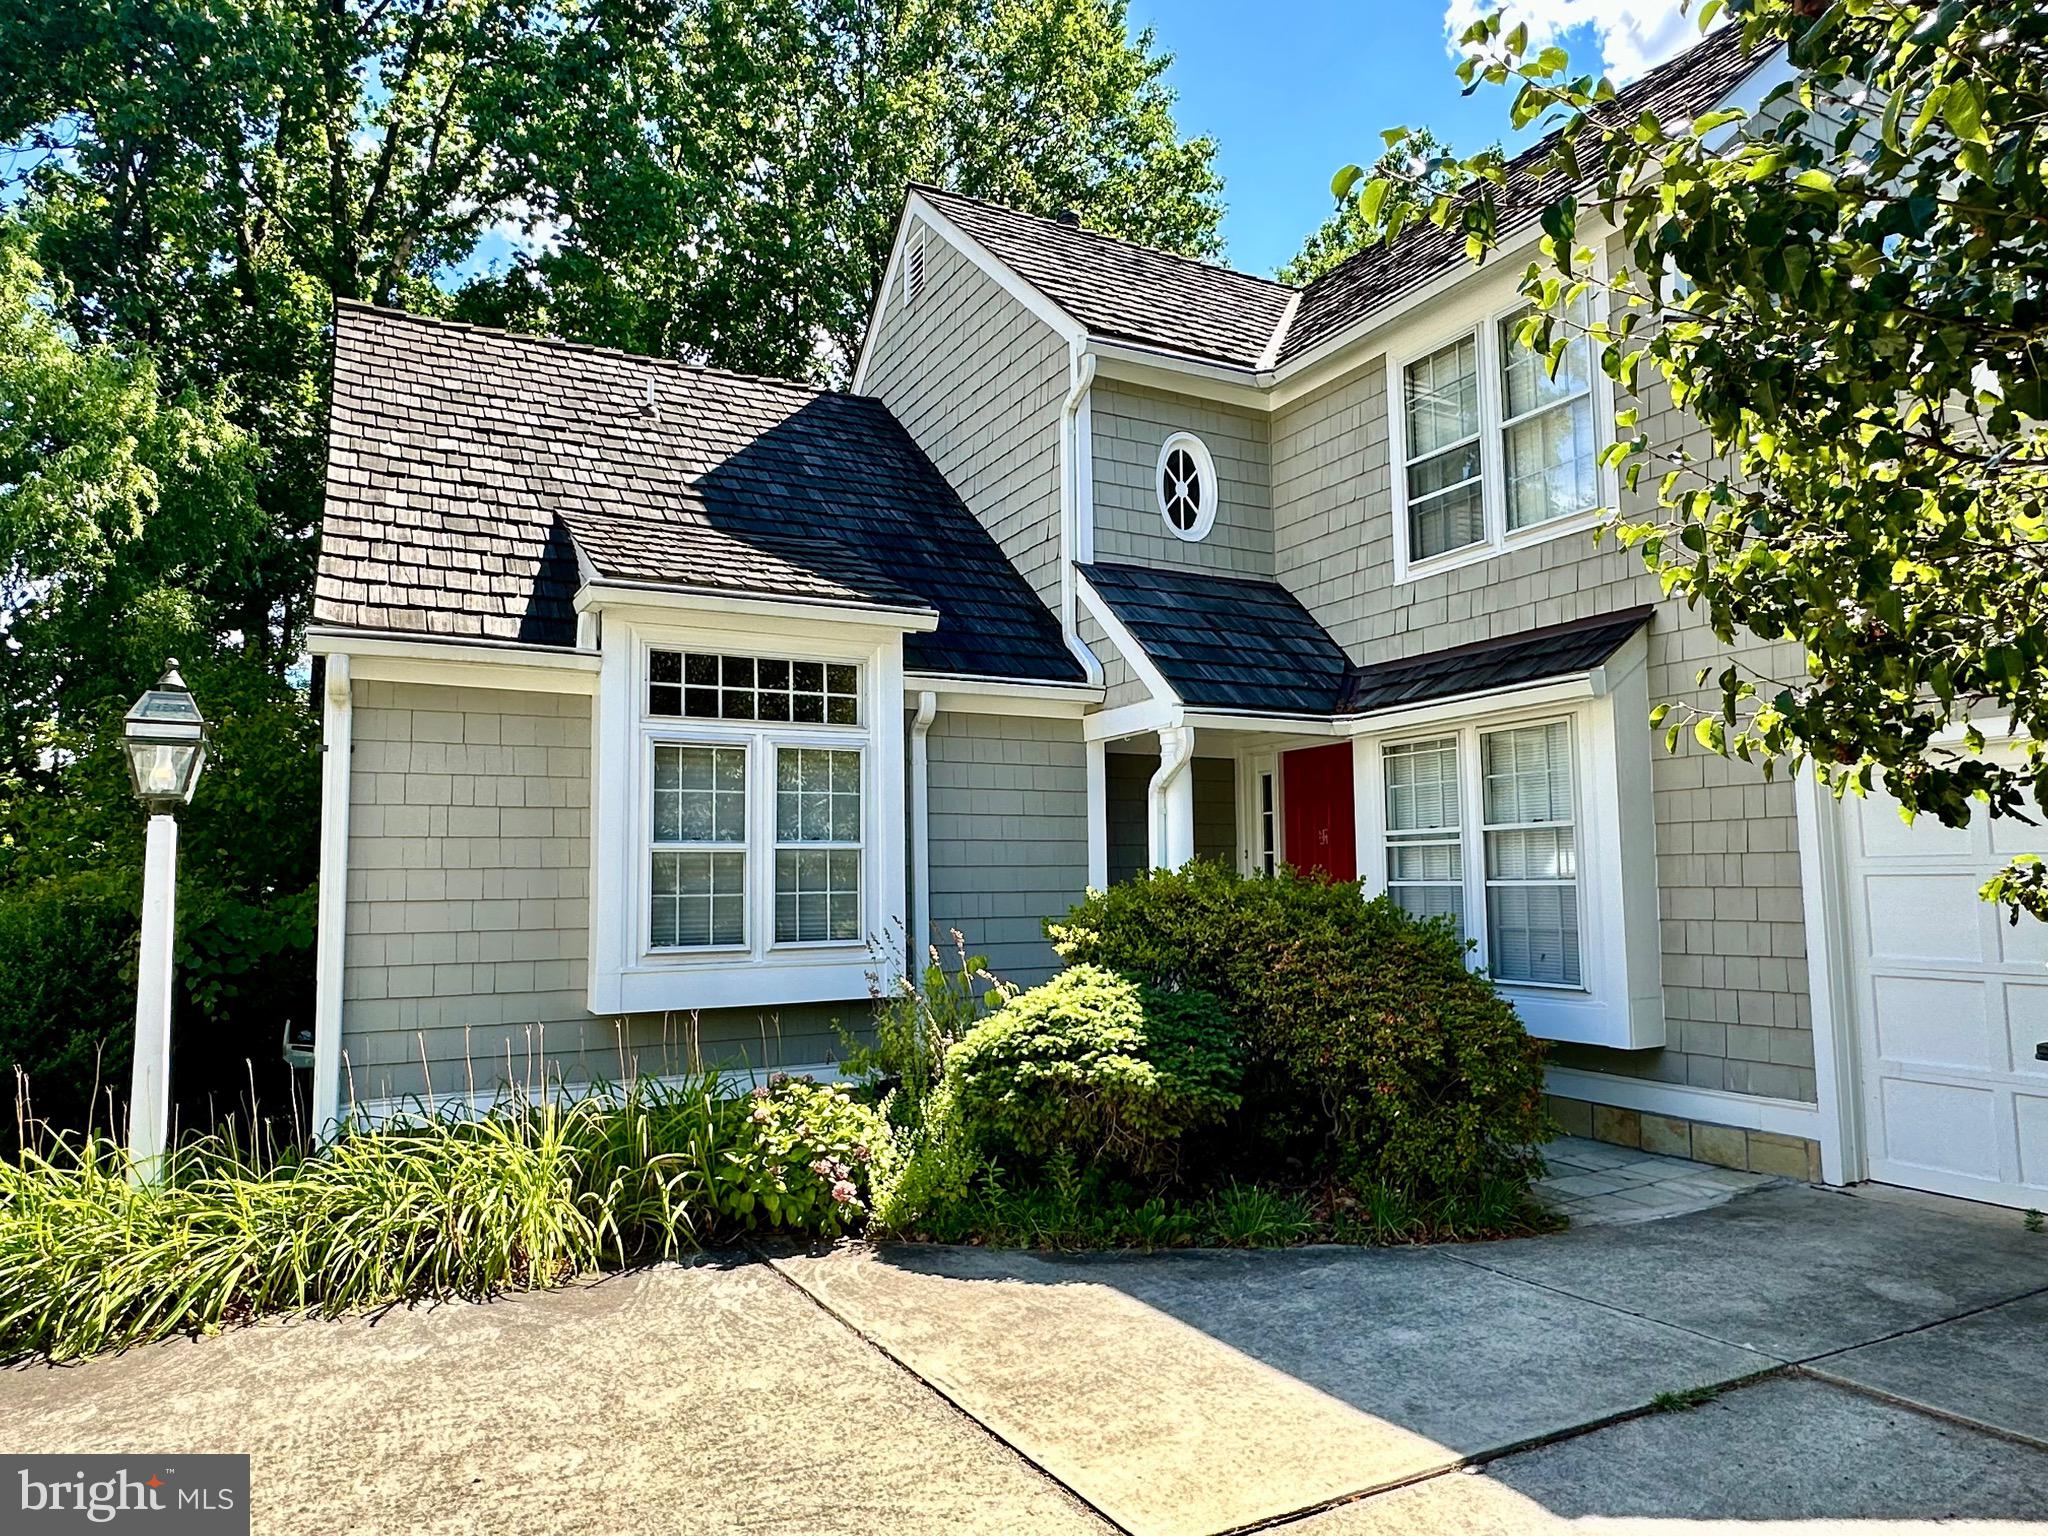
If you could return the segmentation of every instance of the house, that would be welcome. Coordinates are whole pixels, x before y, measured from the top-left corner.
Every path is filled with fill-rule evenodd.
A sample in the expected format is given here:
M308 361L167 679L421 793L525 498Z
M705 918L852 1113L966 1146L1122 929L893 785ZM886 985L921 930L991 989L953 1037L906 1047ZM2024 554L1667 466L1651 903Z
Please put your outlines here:
M1843 805L1691 747L1668 755L1646 721L1654 700L1707 700L1694 675L1727 653L1693 612L1663 602L1636 555L1592 540L1603 506L1642 507L1597 461L1616 401L1588 357L1570 355L1554 380L1507 343L1532 227L1477 269L1456 240L1425 227L1298 290L925 187L910 188L850 393L837 393L343 304L337 309L331 449L313 648L323 659L326 742L316 1101L319 1120L416 1097L487 1094L504 1081L658 1070L681 1056L822 1067L906 942L956 928L1005 975L1029 982L1055 965L1041 928L1091 886L1195 856L1327 870L1459 923L1533 1032L1558 1042L1550 1085L1568 1127L1738 1166L1838 1182L1869 1177L2012 1203L2048 1204L2047 979L2039 930L2004 928L1973 890L2013 849L2007 829L1904 827L1882 798ZM1624 91L1615 110L1678 115L1759 99L1788 66L1745 56L1728 28ZM1702 433L1654 390L1637 403L1649 432L1697 447ZM1798 673L1798 653L1750 644L1739 659L1766 674Z

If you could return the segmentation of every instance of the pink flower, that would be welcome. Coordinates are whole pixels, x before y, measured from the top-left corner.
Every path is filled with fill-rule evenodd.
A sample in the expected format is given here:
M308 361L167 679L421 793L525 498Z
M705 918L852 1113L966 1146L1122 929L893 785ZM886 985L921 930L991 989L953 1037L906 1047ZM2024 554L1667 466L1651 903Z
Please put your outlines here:
M831 1193L834 1200L839 1203L844 1204L853 1202L856 1198L857 1192L855 1185L849 1180L842 1179L833 1185Z
M809 1165L812 1172L822 1178L833 1176L836 1171L831 1160L826 1158L820 1158Z
M766 1123L772 1119L773 1111L767 1103L756 1104L751 1113L751 1118L757 1123Z

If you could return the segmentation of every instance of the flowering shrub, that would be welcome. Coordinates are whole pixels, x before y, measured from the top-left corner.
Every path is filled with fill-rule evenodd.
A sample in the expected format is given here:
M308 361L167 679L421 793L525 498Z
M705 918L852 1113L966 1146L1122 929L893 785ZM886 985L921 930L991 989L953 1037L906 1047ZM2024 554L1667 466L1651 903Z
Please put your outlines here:
M742 1226L784 1228L831 1237L858 1226L868 1211L872 1170L878 1153L889 1142L890 1129L878 1110L855 1100L846 1088L777 1074L750 1094L732 1102L728 1112L740 1121L712 1177L712 1204L718 1215Z

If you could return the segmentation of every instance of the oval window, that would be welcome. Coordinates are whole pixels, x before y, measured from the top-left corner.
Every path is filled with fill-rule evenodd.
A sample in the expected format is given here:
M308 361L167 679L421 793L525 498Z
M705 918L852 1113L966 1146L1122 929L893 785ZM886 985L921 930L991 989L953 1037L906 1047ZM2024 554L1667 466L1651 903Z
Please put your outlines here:
M1214 524L1217 508L1217 490L1214 463L1204 443L1190 433L1175 433L1162 446L1157 467L1156 487L1161 514L1170 531L1177 537L1191 541L1202 539Z

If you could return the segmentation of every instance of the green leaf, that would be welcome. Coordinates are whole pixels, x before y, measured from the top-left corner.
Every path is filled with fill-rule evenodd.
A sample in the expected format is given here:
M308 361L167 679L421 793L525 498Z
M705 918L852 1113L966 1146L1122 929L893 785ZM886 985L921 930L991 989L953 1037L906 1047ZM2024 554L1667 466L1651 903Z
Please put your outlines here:
M1338 171L1331 180L1331 191L1334 198L1340 202L1349 199L1353 190L1365 174L1364 169L1356 164L1348 164Z
M1988 145L1990 141L1985 129L1983 117L1983 99L1977 83L1968 76L1957 76L1950 79L1942 110L1944 121L1962 139L1980 145Z

